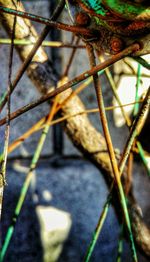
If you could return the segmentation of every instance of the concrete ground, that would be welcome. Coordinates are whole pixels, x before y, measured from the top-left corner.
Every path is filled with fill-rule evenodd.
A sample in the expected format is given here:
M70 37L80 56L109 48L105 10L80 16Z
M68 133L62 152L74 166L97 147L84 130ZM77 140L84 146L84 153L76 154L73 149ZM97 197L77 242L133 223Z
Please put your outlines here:
M103 178L99 171L89 162L78 157L73 159L64 157L57 160L53 158L49 159L41 160L36 171L36 175L32 178L32 184L27 196L17 223L15 229L13 237L9 247L5 261L12 262L49 262L53 261L68 262L78 262L82 261L101 212L108 193L107 187ZM9 162L8 171L9 175L7 179L8 184L5 189L4 200L4 211L2 220L3 228L3 234L4 236L10 223L19 194L27 172L30 161L17 160ZM110 262L115 261L117 253L118 237L120 230L115 213L112 207L111 207L94 251L91 261L99 262L104 261ZM147 180L141 188L141 173L136 172L136 183L135 188L138 198L142 200L141 204L145 220L149 221L149 212L148 214L149 202L146 206L144 199L148 198L150 187ZM131 255L130 250L126 242L124 242L123 261L131 261ZM140 256L140 262L146 262L147 260Z
M28 194L18 221L15 230L5 261L14 262L28 262L32 261L37 262L42 262L45 252L49 254L49 258L45 261L55 261L56 251L60 253L59 262L64 262L68 261L75 262L83 261L83 258L100 214L108 192L105 182L97 169L87 161L79 159L64 159L57 160L57 162L49 159L40 162L36 172L36 177L33 178L32 188ZM109 213L92 257L92 261L114 261L117 253L118 236L120 229L114 211L110 208ZM9 176L7 181L8 185L5 190L4 203L3 226L4 234L10 222L14 207L19 195L21 185L25 177L24 173L28 165L28 161L16 161L10 164L8 170ZM49 221L45 222L45 226L41 223L41 219L38 215L38 208L43 208L47 214L47 220L49 211L50 213ZM130 261L130 252L126 245L123 261ZM43 240L43 230L47 230L48 243L45 250L45 240ZM69 233L65 243L62 235L67 231ZM60 224L64 225L64 231L59 231ZM60 252L60 247L63 243L62 252ZM53 225L53 216L55 216L55 222ZM63 223L63 218L67 222Z

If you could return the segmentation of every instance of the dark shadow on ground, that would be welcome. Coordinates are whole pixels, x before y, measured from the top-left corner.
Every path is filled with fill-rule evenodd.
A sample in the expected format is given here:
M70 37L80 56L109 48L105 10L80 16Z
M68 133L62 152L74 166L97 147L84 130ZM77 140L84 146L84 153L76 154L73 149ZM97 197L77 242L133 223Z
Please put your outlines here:
M43 254L40 236L40 229L38 220L35 211L35 205L32 199L31 192L29 191L18 220L15 229L11 242L8 249L7 254L4 261L7 262L31 262L29 261L38 262L42 261ZM7 181L8 185L5 187L4 200L4 204L2 220L2 228L3 240L9 225L10 225L15 206L18 200L18 197L20 193L21 184L23 183L25 176L24 174L20 173L14 171L10 166L7 171Z
M107 187L103 178L99 171L90 163L84 160L64 159L57 161L46 160L41 161L37 169L37 177L35 183L36 194L38 200L36 204L33 203L31 189L27 197L20 217L16 226L15 232L5 262L42 262L42 258L43 252L40 237L40 229L38 219L35 212L36 205L38 205L54 207L59 210L63 210L71 215L72 225L68 238L64 245L63 249L58 262L78 262L82 261L94 230L108 193ZM112 207L111 207L95 249L91 261L94 262L102 262L100 261L112 262L116 260L118 240L118 236L120 231L120 227L117 220L116 215ZM10 221L16 201L18 197L21 185L24 181L25 175L18 172L13 168L13 164L12 162L7 171L7 179L8 185L5 189L3 224L3 232L5 233ZM131 262L131 254L128 246L126 243L125 245L123 257L123 261ZM43 193L46 189L51 194L52 198L49 200L45 199ZM21 166L29 166L29 161L21 161ZM141 258L142 262L147 261Z

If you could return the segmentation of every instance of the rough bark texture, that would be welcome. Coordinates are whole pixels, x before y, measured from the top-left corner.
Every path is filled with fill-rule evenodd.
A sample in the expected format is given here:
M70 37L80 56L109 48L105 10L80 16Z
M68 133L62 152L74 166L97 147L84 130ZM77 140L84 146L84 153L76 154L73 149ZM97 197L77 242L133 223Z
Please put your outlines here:
M109 172L109 173L112 179L113 176L111 169L111 166L107 150L106 144L104 138L101 133L97 132L97 131L90 122L87 116L88 115L78 115L80 116L71 117L67 120L64 123L64 128L71 140L74 144L80 151L94 162L99 167L104 170ZM68 115L77 114L84 111L85 107L80 99L76 94L76 96L72 98L62 107L61 112L63 116ZM60 94L60 101L62 101L66 99L72 92L72 90L70 89Z
M35 41L38 37L38 36L34 28L31 24L29 20L18 17L17 20L16 28L15 33L15 37L18 39L24 39L32 41ZM6 26L5 27L7 31L9 34L10 35L12 30L12 26L14 21L14 16L7 14L1 13L0 17L1 19L2 24ZM47 56L43 49L41 48L40 47L38 51L36 54L33 59L33 61L42 63L43 62L47 60ZM30 45L26 46L18 46L19 56L20 54L21 59L23 59L26 57L27 53L29 53L33 45ZM16 9L17 3L17 1L14 1L7 0L3 1L0 1L0 5L2 6L9 7L13 9ZM20 10L24 10L23 6L20 2L19 4L19 8Z
M104 170L105 178L109 184L112 180L112 174L111 167L108 154L106 150L106 144L104 138L92 125L86 115L79 115L81 116L72 117L67 119L64 124L64 129L71 139L74 145L89 159L96 164L97 167ZM28 74L30 78L41 93L46 92L51 86L53 75L54 74L50 74L51 68L46 54L43 49L40 48L38 53L34 58L35 63L31 64L28 69ZM130 213L132 221L132 226L134 231L134 235L136 242L139 247L146 255L150 256L150 229L145 225L135 207L135 203L130 199ZM34 39L38 36L35 31L31 25L29 21L25 21L19 17L18 22L16 29L16 38L23 38ZM85 109L83 104L77 95L75 96L62 107L61 113L65 116L69 114L77 113ZM13 20L11 16L1 13L1 17L3 24L6 29L9 34L12 27ZM23 62L29 53L31 46L25 46L23 47L17 47L18 52ZM6 0L0 0L0 5L6 5L14 8L12 1ZM69 96L72 91L69 90L60 95L60 99L62 100ZM118 216L120 215L118 210ZM40 75L40 77L36 77Z
M32 63L28 66L27 71L28 76L30 77L38 89L39 88L40 88L40 92L45 92L45 89L48 89L50 85L53 85L56 80L55 74L56 74L53 69L52 66L47 66L50 62L47 55L42 47L40 47L36 53L32 60ZM36 31L30 22L30 20L24 19L20 17L17 17L17 21L15 33L15 38L18 39L24 39L29 40L34 42L38 39L38 35ZM0 19L8 34L11 35L12 27L14 19L14 16L7 14L5 14L1 12L0 17ZM33 45L19 46L19 45L16 47L19 55L22 61L24 61L32 49L34 45L33 43ZM16 9L17 1L9 1L11 0L2 1L0 0L0 5L2 6L9 7L13 9ZM24 11L25 11L23 6L20 2L19 5L18 9ZM47 77L51 74L51 78ZM35 82L34 81L34 79L38 79ZM45 68L46 67L49 69L45 70Z

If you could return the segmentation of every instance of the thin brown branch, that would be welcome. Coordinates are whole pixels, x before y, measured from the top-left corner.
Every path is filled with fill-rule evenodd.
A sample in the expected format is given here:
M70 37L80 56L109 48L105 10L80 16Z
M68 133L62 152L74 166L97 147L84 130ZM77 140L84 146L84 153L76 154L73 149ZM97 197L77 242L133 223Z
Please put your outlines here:
M41 34L37 40L34 46L28 54L26 59L24 60L23 64L19 70L14 81L12 83L10 92L12 93L15 88L20 80L22 76L28 67L37 51L50 30L49 26L46 26L43 30ZM61 12L63 8L65 3L64 0L60 0L59 4L58 5L54 11L53 15L52 15L51 19L57 19ZM0 111L1 111L6 103L8 97L8 93L6 93L1 103L0 107ZM10 26L8 21L9 17L6 21L4 15L4 25L5 25L7 30L10 30L9 26ZM37 53L37 57L38 55L43 55L41 56L39 57L43 57L44 53L42 54L42 49L41 52ZM19 36L20 38L20 33L19 31L18 35L16 33L16 36ZM36 33L33 30L33 35L35 39L34 33ZM4 3L3 1L0 1L0 4ZM24 56L23 52L20 56ZM35 57L35 62L38 62ZM3 4L5 5L7 3ZM46 56L45 56L46 58L48 57ZM28 24L27 27L28 29Z
M74 86L91 76L100 71L110 66L121 59L132 53L136 50L139 49L139 45L138 44L134 44L129 47L125 49L121 52L113 56L102 63L94 67L90 70L86 71L73 79L67 83L63 85L57 89L50 92L45 95L44 95L39 99L21 108L14 112L10 115L10 120L11 120L34 108L48 100L63 92L69 88ZM2 118L4 119L0 120L0 126L5 124L6 122L6 118Z
M10 132L10 120L11 102L11 96L12 74L13 56L14 47L15 29L17 20L16 16L14 17L13 26L11 40L10 52L9 57L9 61L8 76L8 80L7 91L8 95L7 100L7 107L6 109L7 113L6 120L5 137L3 155L2 164L0 168L0 218L1 220L2 210L2 205L3 199L4 187L6 183L6 169L8 153L8 149ZM16 9L18 6L18 2L17 0L17 4Z
M73 33L82 34L83 36L87 36L91 37L95 36L96 38L96 34L94 34L95 32L93 30L84 28L77 26L69 25L52 21L44 17L39 16L25 12L21 11L17 11L13 9L6 7L4 7L0 6L0 13L6 13L10 15L14 15L37 22L43 24L47 25L49 27L61 30L68 31Z

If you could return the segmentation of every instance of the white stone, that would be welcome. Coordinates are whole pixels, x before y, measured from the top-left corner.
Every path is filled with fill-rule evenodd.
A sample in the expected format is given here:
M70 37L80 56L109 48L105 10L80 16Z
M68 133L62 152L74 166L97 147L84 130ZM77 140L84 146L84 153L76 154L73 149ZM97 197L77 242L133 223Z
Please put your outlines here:
M44 252L43 253L43 262L52 262L57 261L62 250L63 246L64 243L67 238L70 231L71 225L72 224L70 214L61 210L59 210L53 207L37 206L36 211L37 215L39 219L41 236L41 239Z

